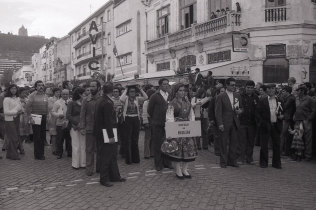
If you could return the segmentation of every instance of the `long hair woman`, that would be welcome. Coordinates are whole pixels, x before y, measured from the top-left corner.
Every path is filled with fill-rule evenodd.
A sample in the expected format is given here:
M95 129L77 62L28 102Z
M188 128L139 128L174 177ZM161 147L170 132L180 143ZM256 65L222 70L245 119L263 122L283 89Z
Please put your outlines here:
M80 115L81 108L82 102L84 96L83 95L86 89L82 88L79 87L74 90L72 100L68 105L67 107L67 111L66 115L71 127L70 133L72 142L72 166L74 169L85 168L86 166L86 151L85 153L86 146L86 142L85 135L82 135L79 129Z
M195 139L190 137L185 138L181 137L182 138L171 139L175 146L176 150L170 153L165 153L169 159L175 163L175 169L176 177L180 179L191 178L191 176L188 172L188 163L194 161L197 156L197 147ZM174 121L194 121L195 119L194 113L190 102L186 96L185 85L181 83L174 86L174 95L172 100L169 105L173 107Z
M7 149L6 158L9 159L16 160L20 160L20 157L18 153L19 144L20 144L19 130L19 126L20 120L19 115L23 112L22 110L22 106L20 100L18 96L18 89L17 85L13 84L11 84L8 88L4 98L3 105L5 121L5 128L6 134L5 136L7 144Z
M148 98L145 92L141 89L135 86L129 86L123 93L120 98L120 99L123 104L123 114L124 122L123 126L124 128L123 145L125 142L125 160L126 164L139 163L140 161L139 149L138 142L139 138L140 122L140 118L141 114L139 108L140 100L147 100ZM140 92L142 96L137 97L136 92Z

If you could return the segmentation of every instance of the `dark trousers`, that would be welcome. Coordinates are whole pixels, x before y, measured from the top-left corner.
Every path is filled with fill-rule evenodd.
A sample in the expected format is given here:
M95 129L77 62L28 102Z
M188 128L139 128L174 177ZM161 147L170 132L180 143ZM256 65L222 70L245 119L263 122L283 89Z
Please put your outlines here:
M239 147L238 152L239 158L242 162L246 162L249 163L253 162L253 152L255 140L256 132L256 127L253 125L241 125L238 131L239 135Z
M68 156L70 156L72 154L71 139L70 132L69 128L64 128L61 126L56 126L56 130L57 134L56 139L56 147L57 145L56 151L57 155L62 155L63 153L63 148L64 140L66 143L66 148Z
M164 126L154 125L152 125L152 139L154 146L154 161L156 169L161 170L166 166L170 166L171 164L169 160L162 154L161 150L161 146L165 139L165 130Z
M140 161L139 148L138 143L139 139L140 121L138 117L127 117L126 115L124 125L125 130L124 128L125 154L125 160L127 164L134 163L139 163Z
M220 164L223 165L232 165L236 164L237 160L236 161L237 157L238 137L237 128L235 125L231 124L232 125L224 125L224 132L222 132L222 138L220 142Z
M203 149L208 149L208 139L209 141L208 136L208 119L204 118L202 118L201 120L200 118L201 124L201 132L202 136L201 137L197 137L196 139L198 148L201 148L201 142L200 142L202 139L202 145Z
M294 137L288 132L289 126L294 126L294 122L291 120L283 120L281 135L281 146L280 144L281 150L281 155L282 153L287 156L290 155L292 139Z
M214 148L214 152L216 156L220 156L220 145L222 134L221 130L220 132L217 126L215 125L211 125L210 130L211 136L213 139Z
M268 123L266 128L261 128L260 131L261 132L260 143L261 148L260 151L260 166L268 166L268 161L269 157L268 152L268 146L270 137L271 137L272 143L273 156L272 159L272 166L275 167L279 167L281 166L280 149L280 132L277 123Z
M310 120L304 120L303 123L304 133L303 138L305 146L305 153L304 153L306 158L311 159L312 157L312 126L312 121Z
M121 177L120 174L117 162L117 153L118 147L117 143L111 144L107 144L103 143L103 135L100 133L96 135L97 140L99 149L97 149L97 154L100 158L100 182L103 183L111 181L116 182L114 181L119 181Z
M42 115L42 118L41 125L37 125L33 124L32 126L33 132L34 150L34 156L37 160L38 159L44 156L44 143L46 140L46 115Z
M96 139L94 134L90 133L86 133L86 173L88 174L92 174L94 171L94 162L96 150Z
M117 124L117 128L118 142L120 146L119 151L119 153L120 155L125 156L125 149L124 147L125 145L124 138L125 140L124 136L124 132L125 132L124 128L124 124L123 123L119 123Z

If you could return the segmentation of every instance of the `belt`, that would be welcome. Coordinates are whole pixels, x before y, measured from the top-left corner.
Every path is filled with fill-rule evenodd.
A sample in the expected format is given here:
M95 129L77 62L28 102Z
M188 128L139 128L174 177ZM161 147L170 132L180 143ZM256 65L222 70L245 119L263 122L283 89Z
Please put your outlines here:
M126 117L138 117L138 115L136 114L132 115L126 115Z

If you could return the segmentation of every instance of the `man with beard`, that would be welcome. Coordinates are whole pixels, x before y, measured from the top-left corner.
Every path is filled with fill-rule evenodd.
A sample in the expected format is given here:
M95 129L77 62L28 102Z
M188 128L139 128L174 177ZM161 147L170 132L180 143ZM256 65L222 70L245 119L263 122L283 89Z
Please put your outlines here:
M81 109L80 118L80 132L84 135L85 133L86 137L86 173L88 176L92 176L94 171L94 160L96 145L96 140L93 131L95 112L95 105L97 100L100 96L101 85L99 81L98 80L94 80L90 82L90 93L91 93L88 97L83 100ZM99 157L97 155L96 166L96 172L100 171Z
M120 174L117 162L117 144L115 141L114 131L113 129L116 123L116 114L114 108L114 104L111 98L113 90L113 83L105 83L103 87L103 96L98 98L95 107L94 132L96 136L97 145L98 149L97 153L100 157L100 183L105 186L110 187L114 185L109 182L124 182L127 180L120 176ZM107 143L104 142L104 135L107 135L109 142Z
M33 125L32 127L33 129L34 152L34 155L35 159L40 160L45 160L44 151L44 142L46 139L46 121L48 113L48 99L45 93L45 87L43 82L39 80L35 82L34 86L36 90L31 94L29 95L29 99L26 105L26 110L29 115L33 114L40 115L41 117L41 122L39 125L35 123L31 116L30 120Z

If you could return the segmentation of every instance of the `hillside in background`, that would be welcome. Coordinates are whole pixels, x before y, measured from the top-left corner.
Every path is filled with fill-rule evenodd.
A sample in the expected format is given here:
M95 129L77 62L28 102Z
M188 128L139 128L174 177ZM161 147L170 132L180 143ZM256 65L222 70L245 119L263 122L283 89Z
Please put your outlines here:
M40 37L33 37L21 36L4 34L0 34L0 58L5 58L9 59L16 60L23 63L28 64L31 62L31 58L34 53L38 52L40 47L41 47L49 41L50 40Z

